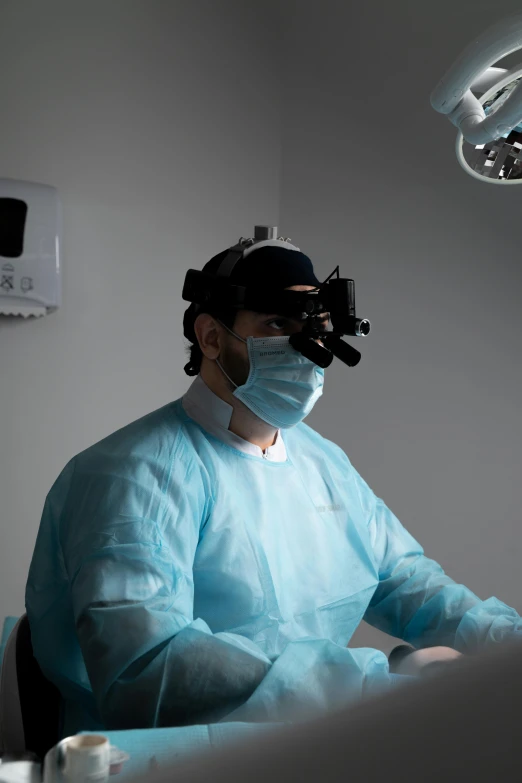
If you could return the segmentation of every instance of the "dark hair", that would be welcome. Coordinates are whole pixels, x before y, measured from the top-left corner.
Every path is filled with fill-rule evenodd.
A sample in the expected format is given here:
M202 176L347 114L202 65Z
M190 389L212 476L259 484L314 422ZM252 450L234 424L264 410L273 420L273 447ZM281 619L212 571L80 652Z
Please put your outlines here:
M207 313L220 320L230 328L233 328L237 311L229 309L207 308L203 306L197 307L192 303L184 313L183 324L184 336L191 344L186 348L189 355L189 362L185 365L184 370L187 375L192 376L199 374L203 357L194 328L194 324L198 314ZM217 270L222 260L229 254L229 249L225 249L208 261L202 270L213 274Z
M194 376L199 374L201 367L203 356L200 346L192 326L193 339L187 349L189 356L189 361L184 367L185 373L190 376ZM237 310L212 310L212 312L208 309L203 309L199 310L196 316L202 313L207 313L220 320L227 326L232 329L234 325L237 313Z

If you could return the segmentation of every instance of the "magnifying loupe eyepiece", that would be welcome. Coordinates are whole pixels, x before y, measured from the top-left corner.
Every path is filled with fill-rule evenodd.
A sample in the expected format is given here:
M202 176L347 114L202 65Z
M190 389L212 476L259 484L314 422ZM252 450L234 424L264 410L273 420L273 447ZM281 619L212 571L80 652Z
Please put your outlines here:
M333 336L331 337L325 338L325 344L331 353L348 366L353 367L357 365L361 358L361 353L344 341L338 336Z
M333 360L334 356L332 352L319 343L313 338L301 332L302 333L296 333L290 336L290 344L304 356L312 361L320 367L325 368L329 367Z

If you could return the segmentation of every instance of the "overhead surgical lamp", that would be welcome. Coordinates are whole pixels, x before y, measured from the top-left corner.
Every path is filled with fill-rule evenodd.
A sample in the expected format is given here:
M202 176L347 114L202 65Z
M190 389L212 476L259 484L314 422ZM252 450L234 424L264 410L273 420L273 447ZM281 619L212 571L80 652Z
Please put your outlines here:
M467 173L484 182L507 185L522 184L522 63L509 70L493 66L500 59L522 48L522 13L500 20L471 42L452 65L433 91L430 97L432 108L445 115L459 130L456 143L457 160ZM475 97L474 92L481 94L480 98Z

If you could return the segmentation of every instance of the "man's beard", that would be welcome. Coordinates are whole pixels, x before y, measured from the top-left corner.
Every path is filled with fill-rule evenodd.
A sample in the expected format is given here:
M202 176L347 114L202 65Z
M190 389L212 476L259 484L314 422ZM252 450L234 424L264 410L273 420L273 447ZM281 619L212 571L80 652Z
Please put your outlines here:
M230 337L230 341L227 339L219 357L219 361L225 371L229 377L237 386L241 386L245 384L250 370L248 358L244 356L242 352L231 345L232 340L236 342L235 338ZM230 391L234 391L234 386Z

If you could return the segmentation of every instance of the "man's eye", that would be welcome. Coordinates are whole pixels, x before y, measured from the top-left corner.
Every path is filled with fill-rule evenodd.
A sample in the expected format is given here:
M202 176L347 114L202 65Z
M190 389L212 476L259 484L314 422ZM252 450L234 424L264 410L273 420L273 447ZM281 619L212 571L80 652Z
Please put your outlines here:
M273 319L267 322L267 326L268 326L277 330L284 330L288 322L284 319Z

